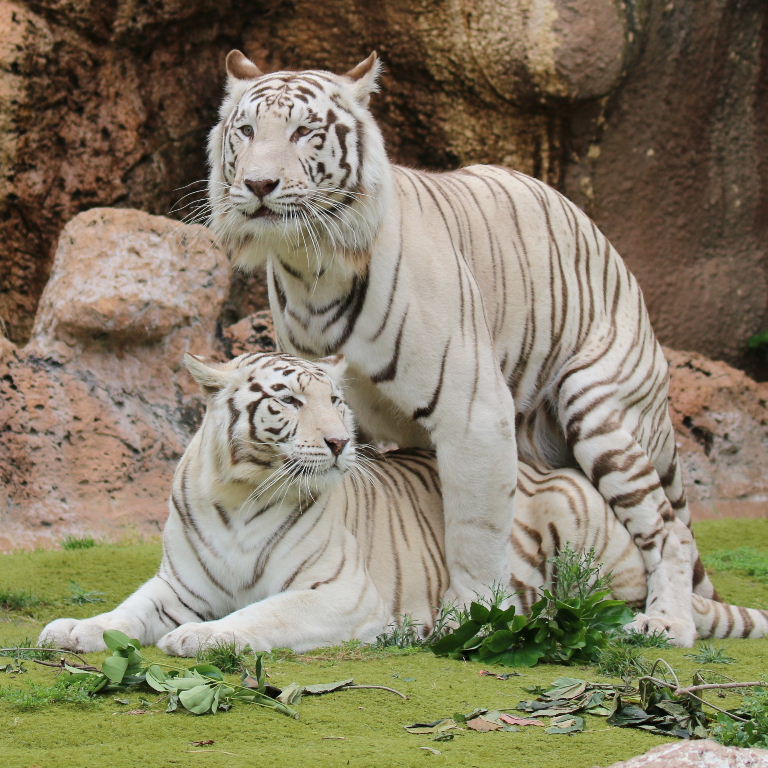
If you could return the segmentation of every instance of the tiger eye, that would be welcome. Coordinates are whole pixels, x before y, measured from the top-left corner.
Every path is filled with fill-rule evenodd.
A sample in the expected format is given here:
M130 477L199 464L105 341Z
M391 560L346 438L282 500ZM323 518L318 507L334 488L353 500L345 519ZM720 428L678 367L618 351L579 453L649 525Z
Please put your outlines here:
M245 137L250 138L254 135L253 126L246 124L239 128L240 131Z
M291 137L291 141L296 142L300 138L305 136L311 132L310 128L306 126L299 126L294 132Z

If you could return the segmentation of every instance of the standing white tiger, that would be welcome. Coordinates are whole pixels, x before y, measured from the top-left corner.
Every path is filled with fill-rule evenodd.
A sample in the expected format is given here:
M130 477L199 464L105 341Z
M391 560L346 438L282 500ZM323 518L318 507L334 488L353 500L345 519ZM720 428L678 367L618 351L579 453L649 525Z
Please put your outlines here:
M689 645L695 637L690 588L709 597L714 593L703 572L674 557L681 544L673 528L675 515L687 525L689 517L667 404L667 366L651 328L639 286L608 241L579 209L546 185L523 174L499 167L475 166L444 174L423 173L389 164L378 127L367 107L380 68L375 53L344 76L317 70L264 74L238 50L227 56L228 90L209 142L211 219L214 230L236 252L239 265L250 269L266 261L271 304L280 348L312 357L343 351L350 363L349 399L368 435L404 446L435 446L445 501L446 553L451 581L448 597L464 602L509 572L510 501L517 487L517 455L551 466L579 466L599 490L642 551L648 577L647 628L667 628L679 644Z

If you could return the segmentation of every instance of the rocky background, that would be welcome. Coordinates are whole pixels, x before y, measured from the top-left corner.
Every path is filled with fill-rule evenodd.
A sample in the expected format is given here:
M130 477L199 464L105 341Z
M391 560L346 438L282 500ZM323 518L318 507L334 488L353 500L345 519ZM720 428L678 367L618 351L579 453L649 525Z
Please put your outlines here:
M229 279L226 261L200 227L190 229L147 213L195 218L206 172L203 147L221 95L224 56L231 47L242 47L264 68L322 67L344 71L376 47L388 67L375 104L394 160L439 170L477 161L510 164L552 183L584 207L616 244L641 282L660 339L672 349L673 407L696 510L766 513L767 387L747 377L766 378L765 358L747 350L749 337L768 328L768 6L763 0L404 0L315 2L308 0L115 0L0 0L0 328L0 536L32 542L91 524L113 535L161 521L170 474L201 408L178 362L184 348L223 356L263 334L264 294L259 277Z

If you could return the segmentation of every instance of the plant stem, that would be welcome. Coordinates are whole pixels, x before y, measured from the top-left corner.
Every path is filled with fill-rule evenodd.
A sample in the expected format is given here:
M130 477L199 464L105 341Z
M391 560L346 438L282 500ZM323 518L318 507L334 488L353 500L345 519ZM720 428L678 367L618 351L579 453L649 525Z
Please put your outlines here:
M379 689L391 692L407 700L408 696L393 688L385 686L379 685L355 684L351 684L342 687L340 690L358 689Z
M739 682L723 683L701 684L688 687L677 687L674 692L677 695L689 694L694 691L717 689L748 688L746 687L768 687L768 682L764 681L755 681L751 682Z

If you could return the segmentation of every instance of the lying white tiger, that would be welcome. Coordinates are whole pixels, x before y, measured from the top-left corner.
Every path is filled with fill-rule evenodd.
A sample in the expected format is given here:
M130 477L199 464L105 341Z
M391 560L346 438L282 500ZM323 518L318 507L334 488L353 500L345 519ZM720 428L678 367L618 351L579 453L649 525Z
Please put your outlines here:
M374 54L345 75L318 70L264 74L238 50L227 56L228 91L209 141L209 209L213 228L247 269L266 263L275 330L282 350L314 358L341 351L351 364L348 398L368 436L404 447L434 447L445 499L446 545L451 597L462 602L514 568L505 545L511 532L518 457L547 467L579 466L633 536L643 556L649 584L647 610L652 628L672 625L680 643L690 644L695 636L690 589L711 598L711 584L680 555L675 520L690 521L667 403L667 366L651 327L640 289L613 247L582 211L545 184L513 170L478 165L448 173L425 173L390 164L378 126L367 106L380 69Z
M366 465L373 482L364 481L352 471L358 461L352 434L352 417L337 383L344 364L339 358L311 363L286 355L250 353L218 366L187 356L185 363L208 396L206 417L177 466L164 535L164 552L159 572L116 609L87 620L59 619L47 625L39 638L60 647L88 651L103 649L102 632L112 627L175 655L192 655L207 644L225 640L256 649L288 647L301 651L354 638L370 641L405 613L429 627L448 583L443 547L443 521L436 463L431 452L415 450L387 454ZM517 560L525 565L508 582L518 593L518 605L526 610L535 598L535 588L549 582L552 574L548 560L565 541L578 550L593 547L614 578L615 596L640 604L647 593L642 559L636 545L589 482L577 470L542 471L520 463L518 508L511 543ZM768 612L729 606L694 595L694 613L698 635L756 637L768 633ZM697 556L688 536L686 555Z

